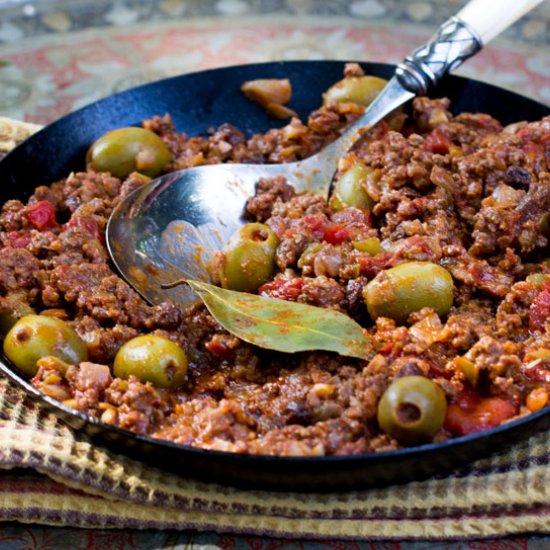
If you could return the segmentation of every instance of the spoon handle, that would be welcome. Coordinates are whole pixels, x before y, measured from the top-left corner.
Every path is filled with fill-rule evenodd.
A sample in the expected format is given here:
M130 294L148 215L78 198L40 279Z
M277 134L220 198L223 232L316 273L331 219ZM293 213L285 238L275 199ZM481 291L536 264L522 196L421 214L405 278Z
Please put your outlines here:
M416 95L423 95L447 73L456 68L482 48L482 40L475 30L468 24L457 17L453 16L444 22L439 28L435 36L424 45L416 49L399 64L396 70L396 77L404 88ZM481 0L485 3L491 0Z
M457 18L464 22L476 31L481 40L483 45L485 45L528 12L544 0L472 0L457 14Z
M493 0L471 0L457 15L450 18L441 25L436 34L427 44L416 49L397 67L396 74L401 84L408 90L416 94L425 94L429 88L437 83L443 75L455 69L467 59L475 54L486 44L537 5L544 0L499 0L498 4Z

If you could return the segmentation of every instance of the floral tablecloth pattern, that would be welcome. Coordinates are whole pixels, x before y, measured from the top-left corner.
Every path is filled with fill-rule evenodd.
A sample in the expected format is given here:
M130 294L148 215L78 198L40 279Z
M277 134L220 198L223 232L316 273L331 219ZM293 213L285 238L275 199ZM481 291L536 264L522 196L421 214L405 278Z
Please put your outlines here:
M46 124L64 114L114 92L164 77L220 66L273 60L318 59L366 60L396 63L433 33L435 25L457 10L464 2L434 0L427 2L369 0L345 2L302 0L225 0L206 2L168 0L148 2L53 2L45 0L35 5L17 2L18 11L9 0L0 21L0 115ZM459 69L459 73L506 87L550 103L550 57L548 53L550 10L548 2ZM0 0L0 15L5 1Z

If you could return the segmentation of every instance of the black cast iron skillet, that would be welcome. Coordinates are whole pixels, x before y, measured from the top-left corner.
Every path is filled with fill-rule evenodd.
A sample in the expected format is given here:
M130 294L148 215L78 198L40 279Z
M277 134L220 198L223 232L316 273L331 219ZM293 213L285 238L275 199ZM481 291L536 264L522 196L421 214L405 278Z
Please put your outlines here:
M245 99L239 90L244 81L256 78L290 78L293 90L290 106L305 120L310 112L320 106L322 92L342 77L344 63L339 61L295 61L230 67L175 77L135 88L109 97L64 117L33 136L0 161L0 202L10 199L26 199L38 185L46 185L67 175L71 170L83 170L86 150L92 142L107 131L119 127L138 124L144 119L156 114L170 113L178 131L198 136L225 122L233 124L249 134L285 124L268 117L260 107ZM104 424L41 394L4 358L0 363L0 369L43 405L52 410L72 427L88 435L96 443L167 470L189 477L226 484L266 489L332 491L402 482L442 473L469 463L548 427L550 420L550 408L491 430L441 443L368 455L305 458L244 455L196 449L142 436ZM535 120L550 114L549 107L494 86L455 76L447 76L433 93L434 97L449 96L455 113L466 111L490 113L505 124L521 120ZM364 62L365 73L389 78L393 74L394 66Z

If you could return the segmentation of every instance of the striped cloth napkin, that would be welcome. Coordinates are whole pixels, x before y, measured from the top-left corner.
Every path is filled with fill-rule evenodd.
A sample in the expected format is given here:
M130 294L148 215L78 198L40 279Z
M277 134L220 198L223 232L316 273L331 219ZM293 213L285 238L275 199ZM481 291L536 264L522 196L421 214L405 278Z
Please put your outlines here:
M158 470L95 446L84 436L71 430L54 414L47 412L10 381L0 377L0 467L6 471L0 478L0 518L5 521L92 528L194 529L210 531L322 540L409 539L450 539L492 537L523 533L550 533L550 435L544 433L518 444L510 450L476 462L449 475L390 487L329 494L272 492L240 489L190 480Z

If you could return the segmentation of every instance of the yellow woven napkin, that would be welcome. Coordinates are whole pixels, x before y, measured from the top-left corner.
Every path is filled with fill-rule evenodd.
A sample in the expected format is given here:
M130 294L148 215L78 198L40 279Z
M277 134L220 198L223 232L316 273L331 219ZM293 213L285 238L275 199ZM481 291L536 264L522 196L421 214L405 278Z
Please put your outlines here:
M299 538L341 539L438 539L488 537L529 532L550 533L550 434L544 433L518 444L510 450L476 462L450 475L386 488L331 494L289 493L243 490L195 481L160 471L93 445L86 437L71 430L58 418L40 407L12 382L0 376L0 467L15 474L0 476L0 520L84 527L193 529ZM0 117L0 151L6 152L40 127ZM47 476L17 475L22 469Z
M550 533L550 495L549 434L541 434L515 446L512 450L474 463L467 468L444 477L383 488L329 494L272 492L239 489L194 481L155 469L95 446L85 437L74 432L52 413L46 412L10 381L0 377L0 468L25 468L44 474L61 485L55 490L49 485L27 483L24 492L16 483L0 481L0 517L8 520L86 527L193 529L299 538L343 539L391 538L432 539L486 537L531 532Z

